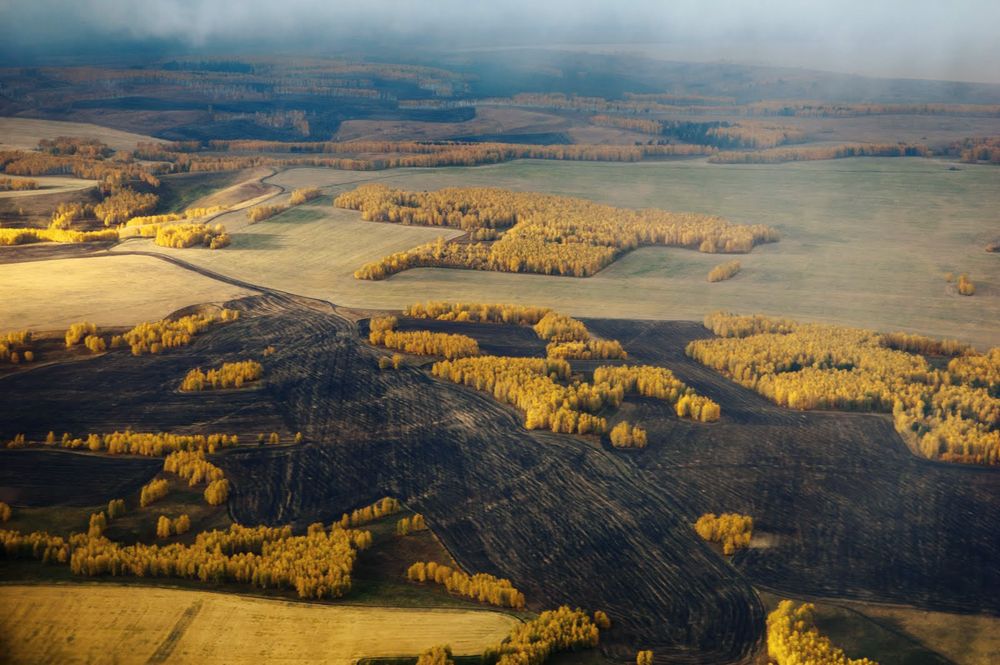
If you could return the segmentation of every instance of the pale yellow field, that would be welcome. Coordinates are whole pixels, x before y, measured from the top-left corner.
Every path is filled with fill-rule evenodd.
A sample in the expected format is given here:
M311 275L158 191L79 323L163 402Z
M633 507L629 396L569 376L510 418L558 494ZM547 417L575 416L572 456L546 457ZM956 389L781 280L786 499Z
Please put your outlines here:
M62 136L69 136L79 138L97 138L115 149L134 149L137 142L160 142L159 139L91 124L26 118L0 117L0 149L36 149L40 139L52 139Z
M414 655L433 645L450 644L455 654L472 655L500 642L517 620L506 614L484 610L412 609L333 605L316 605L207 592L103 585L0 585L0 627L4 662L54 664L111 662L119 664L160 663L200 665L204 663L351 663L361 657Z
M36 331L64 329L73 322L88 320L100 326L122 326L161 318L178 309L194 304L224 301L249 294L245 290L195 274L152 257L130 256L113 256L4 264L0 264L0 293L6 294L0 300L0 330L27 329ZM187 254L207 252L211 250L184 250Z
M859 604L861 612L877 620L898 626L927 646L960 665L992 665L1000 662L1000 618L983 615L963 615L919 610L914 608Z
M70 177L54 176L35 176L30 178L38 183L39 188L34 190L10 191L0 191L0 198L22 198L40 195L62 193L95 187L98 183L97 181ZM18 180L21 176L13 176Z

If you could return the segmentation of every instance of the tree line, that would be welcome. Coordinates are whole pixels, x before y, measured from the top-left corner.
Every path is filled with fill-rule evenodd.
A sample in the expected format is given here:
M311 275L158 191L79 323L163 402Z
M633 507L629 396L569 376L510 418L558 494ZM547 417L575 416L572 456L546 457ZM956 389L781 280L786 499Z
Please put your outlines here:
M140 323L122 335L123 341L129 345L133 355L139 356L148 353L157 354L167 349L185 346L191 342L192 338L214 324L234 321L239 318L239 311L222 308L218 313L193 314L174 320L165 319L158 321Z
M484 227L503 230L496 242L444 243L443 238L362 266L354 275L361 279L381 279L411 267L432 266L511 272L524 272L584 277L594 274L625 252L646 245L678 246L706 252L738 253L751 251L755 244L778 241L777 231L764 225L737 225L717 217L690 213L676 213L655 209L638 210L624 209L575 198L536 193L514 192L492 188L451 188L433 192L408 192L370 183L336 197L333 205L361 211L363 219L382 222L456 227L470 232Z
M411 581L422 583L431 582L442 585L451 593L498 606L523 609L525 605L525 595L515 588L509 580L482 573L470 575L462 571L434 562L416 562L407 569L407 578Z
M475 339L461 334L438 333L427 331L400 331L394 330L398 320L394 317L374 317L370 322L369 342L374 345L417 355L439 356L452 359L479 355L479 347Z
M810 146L775 148L750 152L721 152L709 157L708 161L712 163L733 164L771 164L798 161L811 161L858 157L928 157L933 154L926 145L899 143L860 143L825 146Z
M402 508L400 502L396 499L392 497L385 497L372 504L354 510L349 514L345 512L337 523L342 528L354 527L361 526L382 518L399 512Z
M238 445L239 441L238 436L220 433L187 435L162 432L137 432L126 430L122 432L116 431L110 434L90 433L86 438L73 436L66 431L58 441L54 432L50 431L41 446L56 446L73 450L86 450L114 455L121 454L160 457L176 451L199 451L213 453L221 449ZM30 443L20 434L20 444L7 447L25 447Z
M978 354L970 350L952 360L947 369L937 368L921 355L891 348L893 338L872 331L821 324L798 324L788 321L714 314L705 320L717 335L726 332L729 336L690 342L686 350L688 355L780 405L797 409L835 409L892 413L897 431L913 450L927 458L992 465L1000 463L1000 407L995 379L1000 353Z

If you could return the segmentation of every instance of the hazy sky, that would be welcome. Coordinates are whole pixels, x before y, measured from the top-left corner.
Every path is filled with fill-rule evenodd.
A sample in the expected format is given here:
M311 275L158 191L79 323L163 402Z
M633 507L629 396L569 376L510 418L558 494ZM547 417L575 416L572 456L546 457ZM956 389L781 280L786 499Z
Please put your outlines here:
M23 53L63 52L125 42L173 43L192 48L247 48L255 44L285 51L300 49L336 51L359 44L385 44L415 40L429 48L596 43L645 44L644 50L669 59L718 60L807 67L874 75L1000 82L1000 43L995 34L1000 21L1000 0L837 0L822 2L806 0L701 0L365 0L357 3L334 0L0 0L0 56L9 61Z

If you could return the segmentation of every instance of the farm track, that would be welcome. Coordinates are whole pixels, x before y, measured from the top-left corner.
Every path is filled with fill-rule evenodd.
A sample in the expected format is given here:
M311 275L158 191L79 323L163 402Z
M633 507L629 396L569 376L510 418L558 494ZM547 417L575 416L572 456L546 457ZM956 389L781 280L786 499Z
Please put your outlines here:
M5 380L0 391L20 398L0 400L0 423L36 438L54 427L80 433L132 427L151 430L304 433L308 442L299 446L242 447L217 456L234 486L229 508L238 521L298 524L327 520L388 494L418 510L463 568L510 577L537 609L564 603L607 611L616 624L601 641L608 654L624 658L639 644L680 663L750 662L761 653L764 611L751 583L805 594L903 602L931 609L1000 612L998 475L995 470L942 465L913 458L884 417L863 414L799 413L779 408L683 356L686 341L709 334L696 323L588 320L594 333L623 341L633 361L666 365L694 388L722 403L724 418L705 426L678 420L663 402L629 399L629 418L648 428L651 444L645 451L613 451L586 440L522 430L520 415L484 394L435 379L420 369L376 370L377 351L359 341L358 330L329 304L250 286L265 293L229 303L245 314L238 322L213 328L187 346L152 357L112 353L89 362L42 367ZM776 546L740 552L728 563L695 535L689 524L707 510L748 512ZM259 389L183 395L175 389L189 368L257 356L269 344L277 351L265 360L265 381ZM436 323L427 327L478 336L484 349L531 352L537 342L528 329ZM41 485L48 465L34 464L24 472ZM25 451L3 453L4 465Z

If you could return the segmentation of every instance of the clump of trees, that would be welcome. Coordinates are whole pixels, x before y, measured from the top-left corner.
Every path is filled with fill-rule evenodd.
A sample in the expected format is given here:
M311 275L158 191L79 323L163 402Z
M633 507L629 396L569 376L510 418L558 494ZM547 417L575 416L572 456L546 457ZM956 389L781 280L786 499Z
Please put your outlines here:
M440 356L450 359L479 355L478 343L473 338L458 334L436 333L428 331L396 331L397 318L393 317L378 317L371 320L370 325L369 342L374 345L378 345L412 354Z
M141 323L122 335L122 340L131 347L132 354L137 356L146 353L156 354L166 349L188 345L194 336L202 332L214 323L236 321L239 317L239 312L235 310L223 309L219 313L195 314L172 320L166 319L154 322Z
M397 521L396 528L396 535L401 536L405 536L411 533L428 530L423 515L418 513L410 517L404 517Z
M87 336L96 334L98 328L93 323L85 321L71 324L64 336L66 348L69 348L78 344Z
M360 526L396 513L403 509L400 503L397 499L390 497L385 497L374 503L354 510L350 514L344 513L341 518L336 524L343 528Z
M452 188L431 192L408 192L377 185L363 185L336 198L334 205L361 211L363 219L382 222L455 227L472 233L482 229L504 230L496 242L446 243L441 239L364 265L354 275L360 279L380 279L409 268L425 266L451 267L509 272L525 272L583 277L596 273L623 253L644 245L663 245L685 247L705 252L744 253L758 243L778 241L777 231L764 225L736 225L717 217L649 209L633 210L613 207L585 200L537 193L514 192L490 188Z
M628 422L622 421L612 428L609 435L612 445L616 447L631 448L644 448L647 444L647 435L645 430L637 426L632 426Z
M290 196L289 203L292 206L299 205L319 197L321 193L320 189L315 187L308 187L306 188L300 188L293 190Z
M30 179L10 178L6 178L0 177L0 191L22 191L37 190L39 187L38 181Z
M206 460L203 450L186 451L182 450L170 453L164 460L163 471L175 474L188 481L188 485L193 487L198 484L208 482L208 483L223 479L223 470Z
M140 506L145 507L165 497L169 491L169 485L167 479L154 479L142 487L140 494Z
M897 431L914 451L930 459L986 464L1000 464L1000 400L996 381L998 353L979 354L969 350L951 360L947 369L936 368L922 355L892 348L884 335L866 330L818 324L798 324L785 320L752 319L717 313L707 320L718 334L722 331L730 336L691 342L686 349L688 355L780 405L798 409L822 408L892 413ZM936 348L924 341L908 342L927 350ZM941 341L938 350L958 350L954 346Z
M562 385L556 380L566 381L571 373L567 361L559 359L521 358L482 356L435 363L431 369L434 376L489 392L499 401L513 405L525 413L525 428L530 429L548 429L554 432L586 434L607 432L607 424L605 418L594 415L606 406L617 407L621 402L624 392L607 384L592 385L585 383Z
M828 637L821 634L815 624L814 607L811 603L805 603L797 607L791 600L782 600L774 611L769 614L767 620L767 637L768 655L778 665L878 665L877 662L865 658L851 659L839 648L833 645Z
M128 187L123 187L118 190L95 205L93 210L98 219L102 221L106 227L115 226L123 224L132 217L149 213L155 209L159 201L159 197L153 193L140 193Z
M708 274L707 279L710 282L717 282L727 280L735 276L741 269L741 264L738 260L735 260L720 264L712 268Z
M472 575L435 562L416 562L407 569L407 579L416 582L431 582L445 586L449 592L496 606L520 609L525 605L524 595L514 587L509 580L482 573Z
M214 249L222 249L230 244L231 238L223 225L218 224L213 227L206 224L198 223L194 224L181 224L157 227L154 239L156 245L173 248L187 248L199 245Z
M224 363L218 368L214 368L204 372L199 368L194 368L187 373L179 389L185 392L234 388L238 389L249 383L257 381L263 376L263 366L257 361L251 360L229 363Z
M23 361L28 362L34 362L34 351L32 345L32 335L30 331L24 330L19 331L11 331L0 334L0 362L9 362L16 365Z
M452 652L450 646L446 645L432 647L422 652L417 658L416 665L454 665L452 658Z
M156 531L157 538L163 539L171 537L173 535L181 535L188 532L191 526L190 517L186 514L181 514L179 517L172 519L164 515L160 515L157 522Z
M752 517L735 513L724 513L717 516L713 513L708 513L701 516L694 525L696 531L704 540L721 544L725 555L731 555L738 549L748 547L752 536L753 524Z
M5 502L0 501L0 522L5 523L9 521L12 515L12 509L10 505Z
M483 655L484 662L494 662L498 665L540 665L551 655L560 651L596 647L599 641L599 630L587 613L580 609L571 609L567 606L562 606L558 609L541 612L535 619L516 625L506 640L496 647L487 650Z
M112 520L125 515L126 513L126 505L124 499L113 499L109 501L106 512L108 519Z
M252 224L275 216L288 209L287 206L279 205L274 205L263 204L250 208L247 212L247 217Z
M636 655L636 665L653 665L654 659L654 652L650 650L639 650Z
M351 589L350 574L358 551L371 544L371 533L332 528L328 533L321 525L311 525L306 535L293 536L290 527L247 527L232 525L228 531L211 531L199 533L190 547L175 542L164 546L139 544L124 546L104 538L90 538L78 535L71 539L70 567L74 574L92 576L100 575L184 578L216 583L227 582L252 585L261 588L293 588L301 598L319 599L340 597Z
M957 288L959 294L965 296L972 296L975 292L975 284L970 280L966 274L961 274L958 279Z
M224 479L212 480L205 489L203 495L205 500L209 505L216 506L224 504L228 499L230 487L228 479Z

